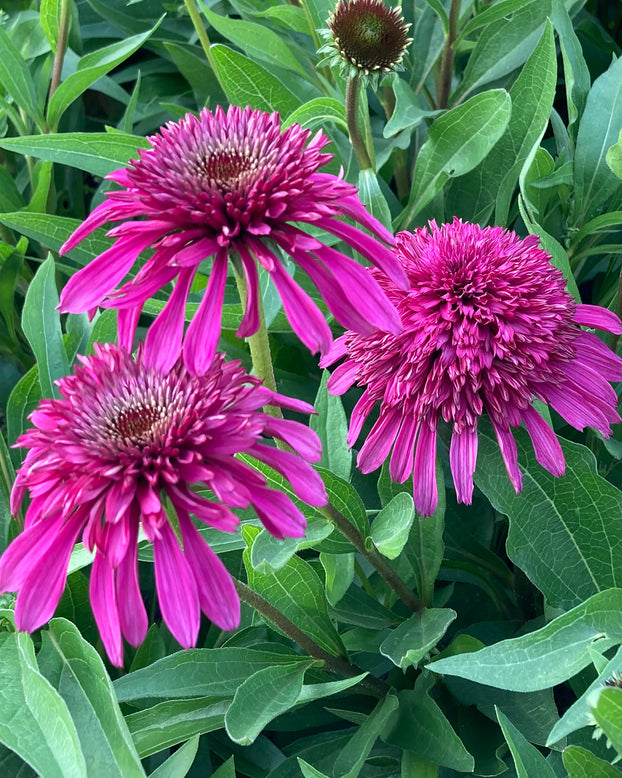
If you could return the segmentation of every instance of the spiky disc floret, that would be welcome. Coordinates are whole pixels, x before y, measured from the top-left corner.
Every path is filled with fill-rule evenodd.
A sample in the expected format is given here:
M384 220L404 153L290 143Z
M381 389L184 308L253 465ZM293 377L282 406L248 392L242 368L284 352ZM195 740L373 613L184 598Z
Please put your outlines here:
M266 403L310 413L312 406L268 391L237 362L226 363L219 353L202 376L190 375L180 358L168 373L149 367L141 344L136 359L115 344L95 345L95 354L84 358L73 374L58 382L61 399L44 399L30 417L35 427L20 437L17 445L29 449L12 491L11 508L16 513L27 491L32 499L25 516L25 531L16 538L0 560L0 591L18 591L15 613L17 628L32 631L52 616L64 587L69 556L80 533L87 548L97 551L90 580L90 599L104 644L113 664L123 664L122 635L135 646L143 641L148 625L137 578L137 539L140 525L153 545L156 583L162 614L172 633L185 648L195 644L201 610L225 630L238 626L239 603L233 582L222 563L203 540L189 514L221 531L233 531L239 522L231 508L253 507L266 528L278 538L303 536L306 519L285 494L269 488L262 474L235 456L243 452L271 466L289 480L296 495L313 505L326 504L323 482L308 463L321 457L319 438L300 422L272 418L261 410ZM296 453L278 450L268 443L269 436L286 441Z
M380 415L360 451L357 463L364 473L376 469L391 452L390 476L401 483L413 473L415 505L422 514L432 514L437 504L435 469L437 430L440 419L452 425L450 462L459 502L471 502L477 450L477 425L483 413L491 419L512 485L520 492L522 478L511 428L524 423L533 442L537 460L557 477L564 472L564 459L557 437L533 407L534 397L551 405L568 423L580 430L589 425L610 436L610 424L621 420L616 411L617 397L607 380L622 380L622 360L610 351L596 335L580 330L579 324L621 333L620 320L611 312L595 306L576 304L565 288L565 280L538 244L538 236L521 237L498 227L484 228L455 219L453 223L398 234L396 252L407 274L410 288L404 293L387 280L376 276L401 315L404 330L397 336L378 332L370 337L347 332L322 364L347 356L327 384L333 393L341 393L355 384L366 388L352 415L348 441L352 446L374 404L380 403Z
M400 320L382 291L355 261L303 231L299 225L308 223L335 235L404 285L404 274L385 244L393 244L394 236L367 212L357 195L357 189L338 176L317 172L332 156L321 152L329 141L320 131L314 136L295 123L281 132L279 115L232 106L225 112L219 107L170 123L149 140L153 148L138 151L141 157L108 177L121 186L121 191L111 191L60 250L65 254L105 222L121 222L108 234L116 239L112 247L70 278L61 295L61 310L76 313L90 310L100 305L119 309L119 342L129 349L144 302L172 280L178 279L169 302L150 327L147 340L158 367L167 370L177 359L184 331L185 303L198 268L204 260L213 259L209 281L198 309L184 338L184 362L191 371L199 373L208 369L220 335L221 315L229 258L233 256L248 288L247 305L237 336L253 335L259 327L257 262L271 275L294 331L311 350L326 353L332 341L330 329L321 311L286 270L278 249L292 258L317 287L337 320L354 331L371 332L376 327L397 332ZM149 248L154 251L132 280L120 285L140 254ZM372 231L376 239L336 217L349 217Z
M409 25L404 22L401 7L388 8L382 0L340 0L336 8L327 21L328 28L321 31L327 43L319 51L328 55L324 62L333 66L338 66L344 76L375 76L374 84L379 74L401 69L401 62L408 46L413 41L408 36Z

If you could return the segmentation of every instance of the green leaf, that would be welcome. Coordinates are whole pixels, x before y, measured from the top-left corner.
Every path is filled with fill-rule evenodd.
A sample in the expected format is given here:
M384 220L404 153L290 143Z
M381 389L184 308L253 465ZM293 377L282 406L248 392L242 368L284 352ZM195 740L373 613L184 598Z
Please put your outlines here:
M196 735L191 738L178 749L162 764L153 772L150 774L149 778L184 778L192 766L197 752L199 741L199 735Z
M398 698L393 694L389 694L378 702L376 706L348 742L336 759L333 771L334 778L356 778L359 774L374 745L392 714L399 707Z
M352 458L352 454L346 443L348 424L341 400L339 396L328 394L327 387L328 371L324 370L314 405L317 415L311 416L310 426L318 435L322 444L322 458L319 465L326 468L339 477L347 481L350 475Z
M396 104L392 114L383 129L383 137L388 138L395 135L405 129L414 131L424 119L437 116L443 112L438 110L429 110L421 106L421 101L404 79L395 78L392 85L395 96Z
M6 413L7 419L7 438L8 445L13 446L28 425L27 419L29 415L36 407L41 397L41 391L37 366L35 365L20 379L12 391L8 401ZM16 466L21 463L21 455L17 450L11 448L11 459Z
M608 70L596 79L588 95L585 109L579 125L574 161L575 194L574 199L574 218L577 226L581 226L585 220L594 216L600 206L609 201L622 185L619 178L612 172L606 161L606 153L617 141L622 129L622 57L612 63Z
M15 633L8 636L0 648L0 741L20 756L40 774L46 778L87 778L88 773L77 732L66 705L62 698L37 669L32 641L26 633Z
M414 754L424 760L456 771L461 774L472 772L474 768L474 759L464 746L462 742L441 710L428 694L429 681L425 673L417 679L414 690L403 690L398 693L399 707L388 723L381 737L387 743Z
M235 105L249 105L254 109L262 110L268 112L279 111L282 117L286 118L301 105L301 101L280 81L267 70L250 59L221 44L212 46L211 50L221 83L230 102Z
M555 92L557 67L554 37L551 25L548 21L540 41L520 72L509 92L512 104L511 118L505 132L493 149L477 168L453 183L447 199L447 209L469 220L486 222L495 210L494 224L506 224L510 206L522 168L535 154L548 122Z
M264 575L255 571L250 562L252 543L250 528L246 527L242 531L249 545L244 552L244 561L248 578L248 585L293 622L319 645L333 655L342 656L346 653L342 642L328 615L326 598L322 584L317 574L307 562L296 556L291 557L284 567L268 575Z
M376 173L370 169L364 169L359 172L358 182L359 196L371 214L380 221L387 229L391 230L391 215L387 201L381 191Z
M369 538L378 551L390 559L395 559L400 555L407 541L412 523L415 516L415 510L412 495L406 492L400 492L394 496L392 500L382 508L373 521Z
M320 553L319 557L325 573L325 588L327 601L331 606L335 606L342 598L353 582L355 569L354 566L355 557L354 553L346 554L338 554Z
M622 626L619 619L619 613L622 608L622 589L611 589L590 597L587 601L552 620L545 627L517 638L504 640L475 652L446 657L428 665L436 673L454 675L487 685L519 692L535 691L552 687L572 677L591 662L589 646L597 641L602 650L622 642Z
M582 116L590 86L590 73L582 52L581 45L573 27L572 21L564 4L561 0L553 0L551 20L558 34L564 69L564 79L568 117L568 129L576 128L576 122Z
M249 648L229 647L213 649L192 649L169 655L147 667L121 677L113 683L119 702L139 699L160 698L180 698L232 696L240 684L251 674L262 668L282 663L291 663L295 661L307 661L307 657L296 657L291 654L262 651Z
M422 659L426 657L432 648L438 643L457 616L456 612L450 609L425 609L420 613L416 613L393 630L380 646L380 652L391 660L394 664L402 669L412 666L417 666Z
M8 544L9 529L12 519L10 508L10 495L15 479L15 472L12 461L10 452L8 448L3 434L0 431L0 555L5 551Z
M264 668L251 675L237 690L230 706L225 715L225 727L228 735L235 742L245 746L252 744L265 726L277 716L284 713L295 705L302 689L303 679L306 670L313 664L314 659L304 664L298 663Z
M535 746L531 745L502 712L497 709L497 717L505 738L510 748L516 769L518 778L555 778L555 773L544 757Z
M323 98L315 98L305 103L295 110L281 124L283 130L295 123L299 123L302 127L313 130L319 127L324 128L327 122L332 122L338 127L347 132L347 124L343 104L333 98L321 97ZM278 8L294 8L291 6L284 6Z
M143 33L129 37L86 55L79 60L76 71L59 84L49 101L47 111L47 121L53 131L57 130L60 119L68 107L87 89L102 76L109 72L127 59L145 43L161 23L161 18L152 28Z
M302 758L298 757L297 760L301 771L304 778L328 778L330 777L318 770L308 763Z
M41 25L50 44L53 53L56 53L59 26L61 11L61 0L41 0L40 7L40 17Z
M200 5L204 15L212 26L224 37L243 50L254 61L259 60L267 63L272 66L278 66L297 73L308 79L308 72L300 64L291 51L290 47L274 32L266 26L243 20L234 19L211 12L204 3L200 0Z
M46 261L40 266L27 291L22 316L22 328L29 342L37 360L39 380L43 397L60 397L59 392L53 381L68 374L69 368L60 322L60 318L57 308L59 301L55 280L55 264L52 255L48 254Z
M0 26L0 83L15 102L16 106L22 109L42 132L44 129L44 123L38 105L36 88L27 64L13 44L4 29Z
M477 95L438 118L429 129L428 138L420 150L413 175L413 183L405 218L399 220L401 229L407 227L415 216L431 201L449 179L463 175L471 170L482 161L505 132L511 115L511 101L507 91L496 89Z
M105 778L115 776L122 778L145 777L144 771L114 693L113 687L100 657L94 648L82 638L75 625L64 619L55 618L50 622L49 632L43 633L45 660L50 670L46 675L64 700L76 725L82 750L85 756L89 778ZM41 657L42 671L44 670L43 657Z
M621 129L617 143L611 146L607 152L606 157L607 163L616 176L622 179L622 131Z
M608 662L604 657L605 666L597 669L598 675L579 698L565 711L562 717L553 728L548 737L548 743L553 744L579 729L593 723L590 707L590 703L594 692L602 688L605 682L622 673L622 648L619 648L614 657Z
M507 554L527 575L543 593L551 606L569 609L595 593L613 586L622 579L622 558L616 551L622 531L622 492L597 474L595 456L586 447L565 440L560 440L566 463L566 475L557 479L537 463L531 442L526 431L519 429L515 434L519 452L519 464L523 474L523 490L518 496L510 484L494 433L487 422L479 426L479 446L475 482L496 509L509 517L510 527L507 542Z
M253 544L251 555L251 563L254 569L261 573L270 574L275 570L282 568L297 551L315 546L332 533L331 524L314 522L307 526L304 538L293 538L277 539L264 529L259 534Z
M146 139L126 133L116 132L92 133L75 132L67 133L26 136L19 138L7 138L0 140L0 147L22 154L36 157L44 160L77 168L98 176L105 176L117 169L126 165L129 160L138 157L137 148L150 148L150 144ZM9 217L13 214L5 214L2 218Z
M572 745L565 749L562 754L563 763L568 773L568 778L620 778L620 771L608 763L596 756L586 749L579 746Z
M38 241L52 250L58 250L67 239L80 224L80 220L43 213L31 213L22 210L21 212L0 214L0 222L11 228L16 230L30 238ZM111 240L101 239L96 235L85 238L78 247L74 249L66 255L84 265L111 246Z
M486 11L498 17L486 25L471 53L465 69L462 81L450 99L452 104L462 100L468 94L486 84L501 78L522 65L530 55L541 36L544 25L551 12L551 0L511 0L506 3L498 3ZM478 14L473 21L482 22L484 14ZM463 34L471 32L467 25Z
M18 190L14 179L6 169L0 165L0 212L5 211L3 212L18 210L24 207L24 202L22 197Z
M622 690L614 687L602 688L596 693L597 697L591 701L591 712L596 724L600 727L607 737L612 746L618 751L618 754L622 754Z
M159 703L150 708L128 715L126 721L138 754L142 759L194 736L222 729L226 711L230 704L230 700L219 697L197 697L193 699L173 700Z

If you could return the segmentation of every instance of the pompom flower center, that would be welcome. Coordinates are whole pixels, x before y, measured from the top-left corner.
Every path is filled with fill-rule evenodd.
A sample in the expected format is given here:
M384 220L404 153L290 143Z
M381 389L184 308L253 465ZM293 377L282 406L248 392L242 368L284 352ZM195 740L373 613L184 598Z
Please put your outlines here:
M166 422L167 416L166 409L160 406L146 406L141 403L124 408L114 417L109 420L109 434L120 441L130 445L143 445L153 440L154 436L162 427L163 422Z
M231 148L207 155L201 155L197 157L194 163L196 174L203 179L208 186L231 191L237 188L240 184L248 179L248 174L256 173L259 167L258 160L250 155L242 153L235 148Z

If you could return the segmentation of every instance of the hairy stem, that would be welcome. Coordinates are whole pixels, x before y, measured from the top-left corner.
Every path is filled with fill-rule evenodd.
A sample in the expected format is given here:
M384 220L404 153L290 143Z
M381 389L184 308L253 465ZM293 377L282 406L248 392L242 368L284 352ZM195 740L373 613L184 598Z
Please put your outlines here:
M360 129L358 113L361 83L359 77L349 77L347 81L345 102L346 118L351 143L360 169L363 170L372 168L371 160Z
M352 678L365 672L342 658L334 656L321 647L280 611L272 605L260 595L238 580L234 580L236 589L241 600L251 606L259 613L276 626L302 648L310 656L323 662L327 669L337 675L347 678ZM359 683L373 694L383 697L388 690L384 683L370 675Z
M453 46L457 37L458 25L460 10L460 0L452 0L448 20L448 32L445 42L441 60L439 82L436 105L438 109L442 109L447 108L451 85L451 81L454 57L454 51Z
M225 91L219 75L219 72L210 49L211 43L197 6L195 0L183 0L187 9L196 32L208 62L223 92Z
M67 45L70 20L70 0L61 0L61 5L58 34L57 44L49 90L49 97L51 97L59 85L61 80L61 76Z
M326 506L318 509L323 515L334 523L337 528L353 545L360 554L373 566L376 571L394 591L403 603L415 612L420 612L423 608L422 604L409 587L374 548L368 549L365 544L365 540L356 527L339 511L330 503Z
M276 391L276 384L265 317L261 295L259 295L257 302L260 325L258 331L247 338L254 372L257 377L263 379L265 386L272 391ZM243 312L246 308L248 292L245 275L239 261L234 257L232 261L234 272ZM276 418L282 418L281 409L273 406L265 406L264 411Z

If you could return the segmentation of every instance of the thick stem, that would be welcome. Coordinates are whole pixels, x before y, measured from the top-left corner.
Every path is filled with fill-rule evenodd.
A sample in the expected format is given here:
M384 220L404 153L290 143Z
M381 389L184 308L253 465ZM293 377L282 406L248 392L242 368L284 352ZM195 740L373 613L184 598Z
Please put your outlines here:
M359 77L349 77L347 81L345 102L346 118L351 143L359 166L361 170L369 169L373 167L360 129L358 113L361 83Z
M184 0L184 2L208 62L223 92L226 92L220 78L219 72L210 49L211 43L197 6L195 0Z
M448 20L448 32L445 42L441 60L438 92L436 104L438 109L442 109L447 108L450 91L454 56L454 51L453 46L457 37L461 0L452 0Z
M375 549L368 549L365 544L365 539L353 524L339 511L330 503L325 508L319 508L321 513L334 523L338 530L350 541L360 554L366 558L376 571L395 592L405 605L415 612L419 612L424 609L422 604L407 585Z
M51 97L60 83L63 64L67 47L68 34L70 21L70 0L61 0L61 7L56 51L54 59L53 68L49 91L49 97Z
M272 391L276 391L276 384L265 317L261 295L259 295L257 302L260 325L256 333L247 338L254 372L257 377L263 379L265 386ZM233 257L232 261L234 272L243 312L246 308L248 292L245 275L240 263ZM264 411L276 418L282 418L281 409L273 406L265 406Z
M276 626L302 648L310 656L323 662L328 669L335 674L347 678L352 678L365 672L342 658L333 656L320 646L301 630L288 618L260 595L238 580L234 580L236 590L241 600L251 606L259 613ZM385 684L371 675L370 675L360 682L361 686L379 697L384 697L388 690Z

